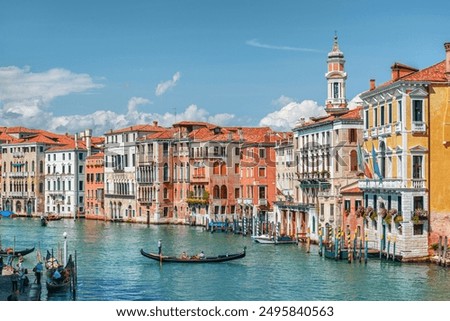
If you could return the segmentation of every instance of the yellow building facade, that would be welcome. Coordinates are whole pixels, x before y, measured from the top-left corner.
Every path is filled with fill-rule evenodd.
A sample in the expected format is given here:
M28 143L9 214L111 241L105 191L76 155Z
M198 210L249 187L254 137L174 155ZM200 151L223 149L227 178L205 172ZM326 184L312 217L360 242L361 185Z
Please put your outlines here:
M373 177L360 180L359 187L364 191L364 205L366 217L365 225L370 247L395 256L404 261L428 258L429 245L437 239L438 235L446 235L450 232L449 225L450 203L446 201L450 191L450 175L446 170L450 157L450 130L445 127L450 126L450 109L448 112L450 97L449 81L447 77L450 73L450 60L449 47L446 43L446 60L421 70L397 63L391 67L392 76L389 81L377 87L372 79L370 90L362 94L364 114L364 142L363 149L364 159L373 171Z

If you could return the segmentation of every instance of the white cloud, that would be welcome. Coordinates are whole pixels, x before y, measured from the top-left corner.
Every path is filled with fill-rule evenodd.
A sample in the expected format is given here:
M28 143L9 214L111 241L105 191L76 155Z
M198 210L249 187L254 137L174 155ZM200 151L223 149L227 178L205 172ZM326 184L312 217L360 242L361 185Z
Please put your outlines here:
M354 109L359 106L362 106L363 102L361 98L360 97L361 94L357 94L349 103L348 101L348 108L350 109Z
M319 116L326 115L326 113L323 106L319 106L316 101L309 100L305 100L301 102L296 102L292 99L282 95L281 97L272 102L279 106L283 104L279 110L270 113L260 120L259 125L262 126L268 126L275 130L288 131L295 127L295 123L302 117L306 119Z
M158 96L162 95L168 90L176 85L181 76L180 72L176 72L173 76L172 79L158 84L155 90L155 95Z
M246 41L246 44L250 46L259 48L277 50L291 51L312 52L316 52L321 53L324 51L310 48L295 47L285 46L281 46L266 44L260 43L257 39L253 39L251 40Z

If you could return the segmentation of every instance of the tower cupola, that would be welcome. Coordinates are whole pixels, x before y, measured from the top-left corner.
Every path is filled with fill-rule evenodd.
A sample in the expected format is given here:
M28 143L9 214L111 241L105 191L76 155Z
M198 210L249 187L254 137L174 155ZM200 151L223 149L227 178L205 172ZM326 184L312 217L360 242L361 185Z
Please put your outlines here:
M328 57L327 61L328 69L325 75L327 82L327 99L325 103L326 107L325 109L328 114L340 114L348 111L346 96L346 81L347 75L344 68L345 61L343 52L339 50L338 38L335 34L332 51L328 53Z

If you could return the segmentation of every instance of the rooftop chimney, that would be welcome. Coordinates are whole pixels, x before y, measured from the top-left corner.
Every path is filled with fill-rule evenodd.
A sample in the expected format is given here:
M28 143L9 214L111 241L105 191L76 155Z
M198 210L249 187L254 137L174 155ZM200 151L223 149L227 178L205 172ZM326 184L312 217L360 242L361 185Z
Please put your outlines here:
M374 90L376 88L375 79L370 79L370 91Z
M394 81L398 80L398 79L408 75L417 71L419 70L417 69L412 67L396 62L391 67L391 80Z
M157 127L158 125L158 121L154 120L153 122L153 126Z
M87 149L87 156L91 156L91 148L92 144L91 142L92 134L92 130L90 129L86 129L84 133L85 144Z
M444 47L446 52L446 67L445 74L448 81L450 81L450 42L446 42L448 43L444 43Z

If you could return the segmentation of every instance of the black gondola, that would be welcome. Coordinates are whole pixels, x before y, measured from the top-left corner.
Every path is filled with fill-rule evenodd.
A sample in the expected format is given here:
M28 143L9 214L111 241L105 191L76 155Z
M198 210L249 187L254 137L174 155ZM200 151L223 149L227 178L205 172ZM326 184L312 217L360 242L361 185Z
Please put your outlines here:
M43 216L40 220L41 222L41 226L47 226L48 222L48 220L44 217Z
M174 256L166 256L152 253L148 253L141 249L140 251L142 255L148 258L158 261L162 262L181 263L215 263L229 261L243 258L246 254L246 247L243 252L235 254L229 254L212 257L199 258L195 257L182 258Z
M12 253L14 253L13 257L18 257L19 255L24 256L34 251L35 247L34 247L30 249L28 249L28 248L24 250L17 250ZM8 256L8 252L12 252L12 248L8 248L4 250L0 250L0 256Z
M74 263L71 254L65 268L60 267L55 269L51 269L47 272L48 274L46 283L47 291L51 293L54 292L60 292L67 291L70 287L72 275L74 272ZM57 280L53 279L53 275L56 270L60 273L61 277Z

